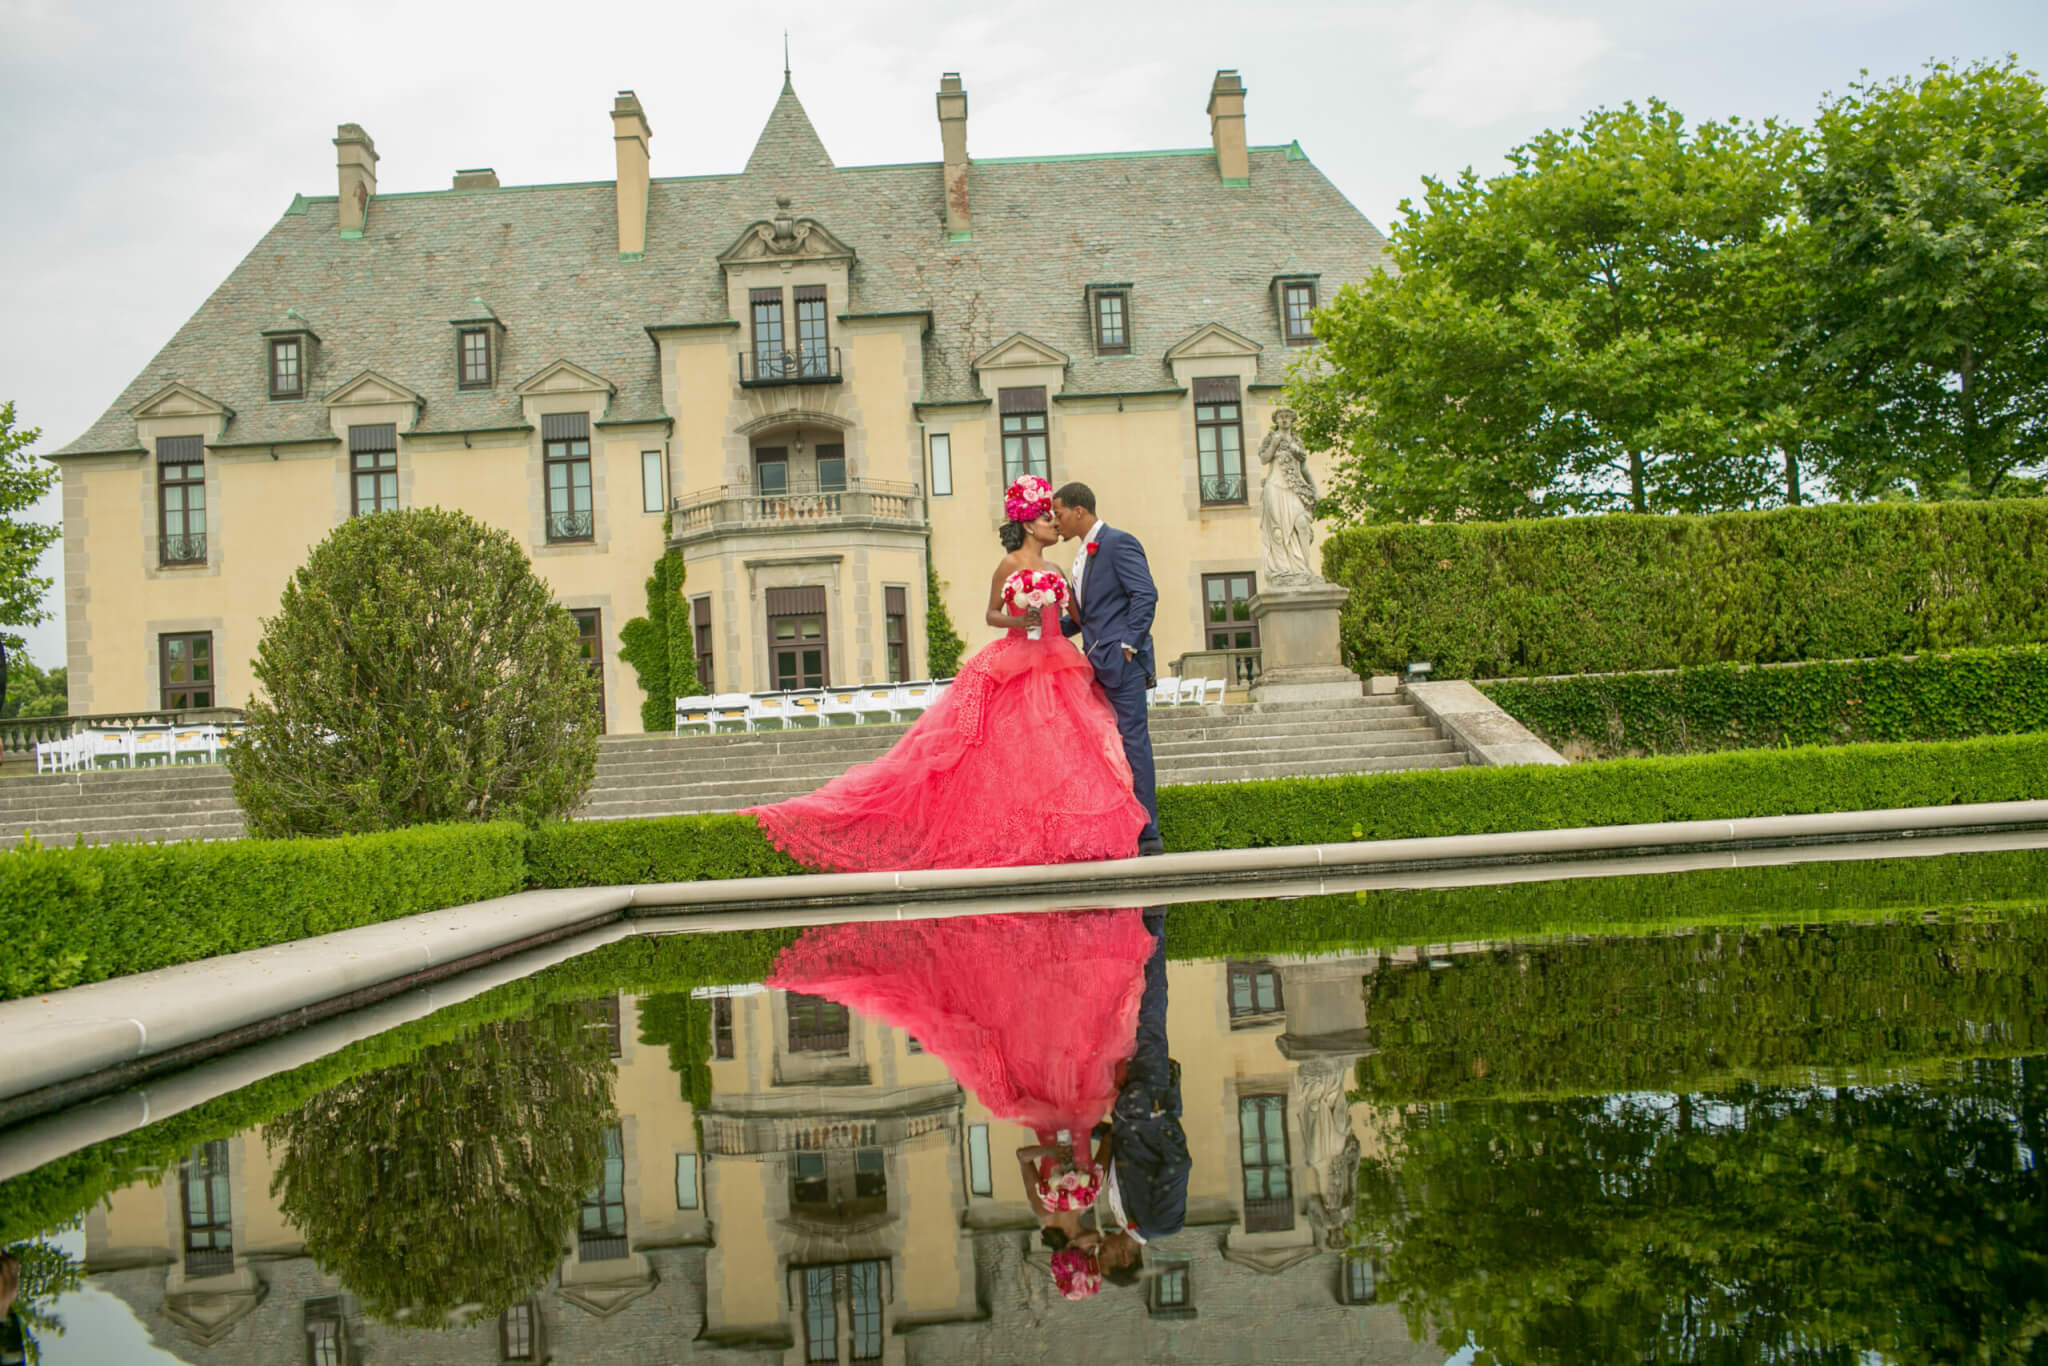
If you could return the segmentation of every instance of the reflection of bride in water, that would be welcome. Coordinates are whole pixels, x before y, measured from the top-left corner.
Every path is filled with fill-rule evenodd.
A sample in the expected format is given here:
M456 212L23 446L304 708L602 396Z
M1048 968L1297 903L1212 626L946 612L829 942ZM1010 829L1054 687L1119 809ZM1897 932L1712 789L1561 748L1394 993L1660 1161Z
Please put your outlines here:
M1145 966L1156 944L1137 909L959 917L880 924L847 924L811 929L781 954L767 985L828 999L909 1032L995 1115L1036 1129L1041 1145L1019 1152L1035 1214L1063 1242L1079 1233L1079 1212L1092 1204L1103 1179L1087 1148L1089 1130L1109 1111L1118 1092L1118 1066L1132 1055Z

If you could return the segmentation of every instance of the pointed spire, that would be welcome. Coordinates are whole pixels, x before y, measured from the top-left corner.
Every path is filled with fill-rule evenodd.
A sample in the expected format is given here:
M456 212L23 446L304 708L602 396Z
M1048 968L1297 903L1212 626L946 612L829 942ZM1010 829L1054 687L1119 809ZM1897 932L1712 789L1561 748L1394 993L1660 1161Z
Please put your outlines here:
M800 102L785 71L785 83L745 168L748 173L771 171L807 171L833 168L833 163Z

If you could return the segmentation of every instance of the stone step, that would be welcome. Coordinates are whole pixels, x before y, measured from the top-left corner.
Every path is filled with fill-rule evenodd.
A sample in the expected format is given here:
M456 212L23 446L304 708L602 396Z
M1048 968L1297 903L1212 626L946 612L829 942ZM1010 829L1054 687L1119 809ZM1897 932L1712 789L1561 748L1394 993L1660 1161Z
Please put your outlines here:
M1183 738L1153 736L1153 749L1158 756L1253 752L1264 749L1287 750L1401 739L1416 732L1436 733L1426 716L1419 715L1351 722L1338 730L1317 728L1271 732L1249 730Z
M1193 785L1229 781L1247 781L1294 777L1326 777L1424 767L1435 768L1461 767L1465 761L1463 756L1448 740L1404 748L1407 752L1364 759L1317 760L1309 759L1260 764L1231 765L1226 764L1179 771L1174 776L1173 785Z
M19 845L26 834L33 832L41 843L51 846L68 846L82 833L89 845L117 842L171 842L190 839L240 839L246 835L244 824L237 818L213 822L185 821L170 823L155 821L132 822L118 819L105 819L62 826L0 821L0 849L10 849Z
M0 823L43 823L113 817L144 819L172 817L188 812L196 816L225 813L239 818L239 808L230 793L218 796L190 799L171 796L150 800L129 800L117 802L53 802L34 807L24 806L0 810Z
M34 798L57 792L83 793L101 797L137 792L167 790L199 792L232 790L232 782L225 769L196 766L185 768L161 768L134 770L103 770L80 774L26 776L0 781L0 808L13 801Z

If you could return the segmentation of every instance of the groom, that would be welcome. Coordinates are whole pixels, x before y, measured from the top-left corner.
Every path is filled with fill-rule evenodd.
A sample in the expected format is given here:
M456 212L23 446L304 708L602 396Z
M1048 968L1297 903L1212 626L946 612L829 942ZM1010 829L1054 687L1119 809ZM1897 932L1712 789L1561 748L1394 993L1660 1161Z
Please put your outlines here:
M1157 819L1154 763L1147 716L1147 694L1154 684L1156 671L1150 633L1158 597L1141 544L1133 535L1108 526L1096 517L1095 496L1086 484L1070 481L1054 494L1052 516L1062 540L1081 540L1071 575L1073 615L1061 622L1064 635L1082 634L1088 660L1111 702L1133 778L1134 793L1147 812L1148 822L1139 835L1138 854L1153 855L1164 852Z

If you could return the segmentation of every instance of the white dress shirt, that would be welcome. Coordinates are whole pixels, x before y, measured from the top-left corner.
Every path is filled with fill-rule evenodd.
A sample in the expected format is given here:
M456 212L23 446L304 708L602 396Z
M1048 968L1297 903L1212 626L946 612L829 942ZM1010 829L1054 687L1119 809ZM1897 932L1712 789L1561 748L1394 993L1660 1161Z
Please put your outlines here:
M1089 547L1095 543L1106 524L1098 519L1093 525L1077 551L1071 576L1071 588L1077 600L1081 599L1083 583L1089 559Z
M1114 1221L1137 1242L1142 1245L1147 1241L1126 1216L1121 1199L1120 1189L1117 1179L1115 1162L1107 1164L1108 1168L1103 1185L1103 1195Z

